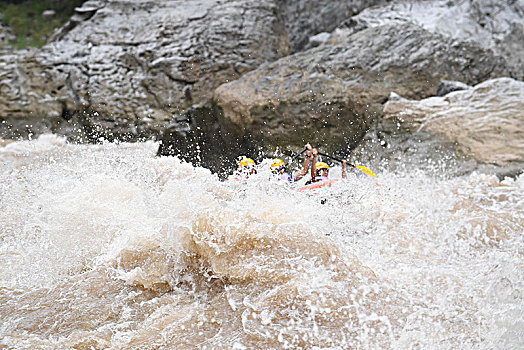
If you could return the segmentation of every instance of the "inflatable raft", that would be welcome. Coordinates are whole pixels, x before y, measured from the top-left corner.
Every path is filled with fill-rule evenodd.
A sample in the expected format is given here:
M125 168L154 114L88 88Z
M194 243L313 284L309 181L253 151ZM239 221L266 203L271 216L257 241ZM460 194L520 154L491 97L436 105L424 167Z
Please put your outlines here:
M332 180L328 180L316 182L299 188L298 189L299 192L305 192L309 194L309 196L311 196L318 193L318 190L325 187L330 187L337 182L342 181L339 179L334 179Z

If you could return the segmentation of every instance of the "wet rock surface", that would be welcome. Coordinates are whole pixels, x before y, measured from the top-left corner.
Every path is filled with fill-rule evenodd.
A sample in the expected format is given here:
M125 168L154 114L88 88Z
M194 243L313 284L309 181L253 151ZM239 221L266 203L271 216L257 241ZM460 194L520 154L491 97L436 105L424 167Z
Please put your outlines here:
M274 1L203 1L133 1L124 3L117 1L88 1L62 30L56 33L52 42L41 49L0 57L0 69L3 73L0 117L5 121L2 133L10 137L24 136L33 131L38 132L39 126L34 125L27 130L19 129L16 120L28 118L54 119L63 115L77 123L81 130L93 138L99 137L133 139L158 135L174 114L185 111L193 105L209 98L214 88L268 61L272 61L289 53L289 47L283 21L279 15ZM57 123L52 123L52 132L59 132Z
M291 1L287 0L281 2L282 9L290 44L290 49L291 53L302 51L315 45L316 38L313 37L320 33L332 32L337 26L366 8L374 5L386 3L386 1L380 0L351 0L347 1L333 0Z
M520 80L524 80L524 45L520 44L524 42L524 2L520 1L475 0L461 1L435 0L431 1L395 1L385 5L368 8L344 23L341 27L352 32L362 30L366 28L391 24L413 23L431 32L436 33L461 41L472 41L484 48L493 50L494 54L503 57L508 63L511 77Z
M500 78L486 81L467 90L452 92L442 97L432 97L418 101L405 99L397 99L386 102L384 109L384 116L379 123L377 134L386 135L396 135L395 149L400 150L404 149L406 158L411 153L417 153L421 159L432 159L430 154L439 154L448 158L457 157L463 160L457 163L465 172L475 170L496 174L502 178L506 176L513 177L520 175L524 166L524 83L510 78ZM428 146L428 140L417 147L415 140L421 139L421 135L439 145L440 151Z
M308 141L343 156L358 144L374 120L382 114L382 104L393 89L407 98L421 98L433 95L443 77L474 83L482 81L489 76L495 77L507 74L505 61L474 44L457 42L410 24L401 24L370 28L353 34L336 36L336 41L265 65L233 82L220 86L215 92L214 98L223 123L228 125L232 134L251 137L259 144L287 147L298 147Z
M50 43L41 49L0 57L0 69L3 74L0 116L3 120L0 131L3 136L14 138L49 132L61 133L77 139L95 140L99 138L132 140L143 138L158 137L173 116L187 111L195 105L205 103L212 95L214 89L223 83L233 80L267 62L273 61L305 46L309 37L321 31L332 30L349 16L380 1L335 1L315 0L304 4L300 1L197 0L189 2L177 0L161 1L139 1L89 0L80 7L70 21L54 34Z

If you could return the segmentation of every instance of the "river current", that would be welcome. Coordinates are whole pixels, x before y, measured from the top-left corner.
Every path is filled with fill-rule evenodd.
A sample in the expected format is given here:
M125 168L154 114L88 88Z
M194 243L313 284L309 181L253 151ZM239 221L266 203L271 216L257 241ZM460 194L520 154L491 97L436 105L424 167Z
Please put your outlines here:
M269 179L270 172L263 163L257 174L244 181L221 181L217 176L172 157L155 157L157 146L154 142L89 145L74 145L50 134L35 140L8 143L0 147L0 348L20 349L524 349L524 176L501 181L494 176L476 173L460 176L441 176L413 165L400 172L376 168L377 180L362 173L350 172L347 180L311 196L286 183ZM335 167L332 177L340 177L340 170Z

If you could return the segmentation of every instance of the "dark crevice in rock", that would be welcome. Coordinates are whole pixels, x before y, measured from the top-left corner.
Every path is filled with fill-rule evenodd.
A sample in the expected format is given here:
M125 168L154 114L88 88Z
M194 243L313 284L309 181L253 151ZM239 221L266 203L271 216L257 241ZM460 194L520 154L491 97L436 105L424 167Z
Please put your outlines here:
M76 113L76 111L70 112L72 111L69 111L65 103L62 103L62 111L61 118L67 121L70 121L75 113Z
M196 82L197 81L185 79L175 77L171 74L167 72L164 72L167 78L169 78L171 81L179 83L184 84L194 85Z
M472 87L468 85L461 82L445 80L444 80L438 85L436 93L437 96L444 96L451 92L469 89Z
M162 105L162 104L157 95L146 82L143 81L142 80L141 85L146 91L149 95L153 97L156 103L157 107L161 107Z
M71 77L71 73L68 73L66 80L66 84L70 92L73 97L77 109L79 109L81 108L81 104L79 96L75 89L74 89Z
M108 42L103 44L105 45L109 45L125 47L136 47L144 45L152 44L156 44L158 42L154 41L148 41L132 42L128 42L116 41L114 42ZM92 44L96 46L94 43Z

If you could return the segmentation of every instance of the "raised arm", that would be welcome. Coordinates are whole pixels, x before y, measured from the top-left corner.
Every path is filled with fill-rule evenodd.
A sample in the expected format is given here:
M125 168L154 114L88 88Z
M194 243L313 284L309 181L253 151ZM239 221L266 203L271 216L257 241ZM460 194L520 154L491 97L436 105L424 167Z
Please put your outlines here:
M298 181L304 177L307 173L309 169L311 161L312 153L312 149L311 145L307 144L303 147L306 149L306 153L302 168L302 169L299 170L293 173L293 181Z
M311 172L311 180L312 182L316 182L316 163L318 152L319 151L315 148L312 149L312 153Z

